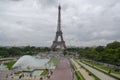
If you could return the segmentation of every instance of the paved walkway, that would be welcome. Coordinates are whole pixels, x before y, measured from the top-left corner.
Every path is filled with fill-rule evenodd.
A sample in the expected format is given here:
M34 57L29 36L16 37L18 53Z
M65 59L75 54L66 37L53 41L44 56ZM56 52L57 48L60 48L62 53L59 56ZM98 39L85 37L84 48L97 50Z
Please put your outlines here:
M72 59L71 60L77 68L79 70L77 71L81 71L80 72L83 76L85 79L86 80L93 80L95 79L91 76L89 74L85 69L81 68L81 66L76 62Z
M115 79L114 78L103 73L87 65L82 63L83 62L78 62L82 65L94 74L102 80L117 80Z
M6 79L6 75L11 73L9 72L11 71L5 70L1 71L0 69L0 80L2 80Z
M72 76L71 67L69 63L69 60L65 58L61 58L60 62L57 67L53 72L52 76L51 76L50 80L72 80Z

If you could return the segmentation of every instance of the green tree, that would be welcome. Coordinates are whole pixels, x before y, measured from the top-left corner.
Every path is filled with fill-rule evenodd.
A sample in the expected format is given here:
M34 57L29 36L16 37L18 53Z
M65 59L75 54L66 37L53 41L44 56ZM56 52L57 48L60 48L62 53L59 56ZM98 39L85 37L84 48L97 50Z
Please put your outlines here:
M16 47L11 47L11 49L10 47L8 51L10 56L15 56L18 55L16 56L22 55L22 52L20 48Z
M120 42L116 41L113 42L108 44L107 44L106 48L113 49L115 49L120 48Z
M98 46L98 48L97 46L95 50L98 52L103 52L104 50L104 46Z

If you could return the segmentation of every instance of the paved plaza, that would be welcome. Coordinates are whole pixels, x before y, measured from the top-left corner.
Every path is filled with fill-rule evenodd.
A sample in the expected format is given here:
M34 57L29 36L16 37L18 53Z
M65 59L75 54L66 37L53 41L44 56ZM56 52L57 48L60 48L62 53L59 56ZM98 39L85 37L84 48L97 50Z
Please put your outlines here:
M54 71L52 76L51 76L50 80L73 80L72 77L71 67L68 59L64 58L61 58L59 63L57 67Z

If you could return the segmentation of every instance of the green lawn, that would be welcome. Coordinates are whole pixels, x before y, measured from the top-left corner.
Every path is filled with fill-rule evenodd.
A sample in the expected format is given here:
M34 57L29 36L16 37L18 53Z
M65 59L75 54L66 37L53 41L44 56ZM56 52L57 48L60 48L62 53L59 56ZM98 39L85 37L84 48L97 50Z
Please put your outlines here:
M41 76L45 76L48 72L48 70L46 69L44 70L43 71L40 75Z
M59 59L57 58L51 58L51 61L50 59L49 63L53 63L55 67L56 65L57 67L58 62L59 64Z
M9 62L5 62L4 65L6 65L8 69L12 69L12 67L16 61L13 61Z

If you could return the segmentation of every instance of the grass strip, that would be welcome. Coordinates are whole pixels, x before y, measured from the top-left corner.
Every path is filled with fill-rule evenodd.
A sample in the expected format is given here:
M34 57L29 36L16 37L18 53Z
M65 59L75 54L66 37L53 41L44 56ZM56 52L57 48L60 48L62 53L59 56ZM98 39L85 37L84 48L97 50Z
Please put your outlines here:
M91 64L89 64L84 61L84 63L82 60L82 64L83 63L91 67L104 73L118 80L120 80L120 78L117 77L111 74L110 74L104 70L100 69L96 67Z
M15 63L17 61L12 61L10 62L5 62L4 65L6 65L9 70L13 68L12 67Z
M75 72L75 74L77 78L77 80L85 80L85 79L82 74L78 71L76 66L74 65L72 61L70 61L71 65L71 66Z
M48 69L47 69L43 70L43 71L40 75L40 76L44 76L48 73Z
M78 80L85 80L81 73L79 71L75 71L75 73L77 77Z
M95 79L96 80L102 80L99 78L86 68L79 63L80 62L76 61L79 65L81 65L81 67L85 69L89 74L90 75L94 77Z
M119 70L118 72L114 71L117 69L110 66L106 66L102 64L96 63L91 61L83 60L84 62L89 64L93 66L95 66L106 71L106 72L110 72L108 71L111 70L111 73L118 74L120 74Z

